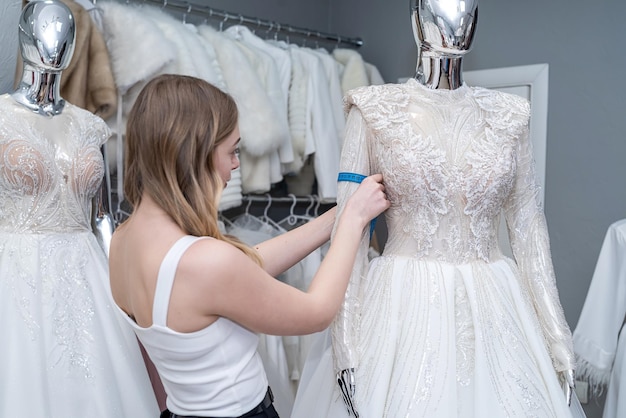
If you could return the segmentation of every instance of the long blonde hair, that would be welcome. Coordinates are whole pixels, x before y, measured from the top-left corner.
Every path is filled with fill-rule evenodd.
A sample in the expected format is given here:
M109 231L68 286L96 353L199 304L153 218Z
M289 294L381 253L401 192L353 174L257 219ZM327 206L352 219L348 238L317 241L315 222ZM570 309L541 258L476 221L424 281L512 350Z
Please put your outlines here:
M137 98L129 114L126 132L124 166L124 192L133 209L140 203L143 193L147 193L174 221L187 234L197 236L209 236L228 242L241 250L260 264L260 257L257 252L234 237L222 234L218 226L218 206L224 183L214 166L213 157L216 147L226 139L237 127L238 113L235 101L230 96L204 80L188 76L167 74L156 77L146 84Z

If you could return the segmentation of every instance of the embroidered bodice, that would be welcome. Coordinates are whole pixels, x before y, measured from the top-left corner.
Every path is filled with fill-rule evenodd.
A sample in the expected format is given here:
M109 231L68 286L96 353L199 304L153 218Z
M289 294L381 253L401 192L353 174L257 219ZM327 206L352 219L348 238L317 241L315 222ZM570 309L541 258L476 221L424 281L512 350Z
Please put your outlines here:
M532 158L527 143L519 138L527 135L529 108L527 101L519 97L466 86L456 90L429 90L412 80L403 85L391 85L354 92L348 99L348 103L357 107L371 132L369 155L377 157L368 162L370 172L382 172L392 205L386 216L390 240L386 246L385 253L433 259L454 263L463 263L477 259L490 261L501 257L498 242L498 228L501 210L513 210L517 199L509 200L513 191L524 194L521 198L534 204L533 210L541 212L535 197L537 189L532 178L534 171L530 169ZM350 154L357 158L359 143L351 143L358 149L344 151L348 159L359 165Z
M100 148L109 136L109 129L102 119L67 102L62 114L52 117L47 117L36 114L14 101L9 94L0 96L0 231L18 233L64 232L90 229L91 201L100 187L104 172L103 158Z

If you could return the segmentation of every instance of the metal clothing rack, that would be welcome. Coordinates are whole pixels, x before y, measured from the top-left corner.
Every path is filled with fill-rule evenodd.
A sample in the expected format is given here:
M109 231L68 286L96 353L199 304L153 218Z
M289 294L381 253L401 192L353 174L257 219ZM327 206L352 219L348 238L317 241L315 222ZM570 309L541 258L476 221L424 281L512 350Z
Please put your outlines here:
M235 217L242 213L262 213L264 217L273 218L277 216L281 219L291 216L298 216L295 212L304 212L305 215L315 217L334 206L335 202L323 202L321 198L315 194L303 196L296 196L292 194L285 196L274 196L269 193L263 194L244 194L242 197L242 205L221 212L221 216L226 218Z
M332 43L339 45L348 45L357 48L363 46L363 41L359 38L355 38L303 28L272 21L247 16L237 13L233 13L185 1L171 0L126 0L126 4L131 1L135 2L148 3L183 13L183 20L188 15L194 15L212 19L221 19L220 28L224 23L243 24L249 25L252 27L265 29L268 33L273 31L277 34L280 33L288 36L295 35L301 38ZM97 0L92 0L95 5Z
M317 195L297 196L290 194L287 196L273 196L268 193L263 194L246 194L241 197L244 202L261 202L265 203L269 202L292 203L304 203L315 204L321 201Z

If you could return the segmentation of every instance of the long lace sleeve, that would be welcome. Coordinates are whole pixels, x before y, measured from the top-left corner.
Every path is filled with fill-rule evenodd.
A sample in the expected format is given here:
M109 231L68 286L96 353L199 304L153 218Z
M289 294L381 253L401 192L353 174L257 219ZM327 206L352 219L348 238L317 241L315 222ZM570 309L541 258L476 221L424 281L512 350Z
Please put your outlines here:
M332 343L335 369L337 373L358 367L359 358L356 343L359 330L359 320L361 307L360 300L360 289L361 281L366 273L368 264L369 234L369 229L365 228L363 234L343 304L331 327ZM347 119L346 134L340 160L340 171L366 175L370 175L368 148L369 139L366 124L357 108L352 106ZM340 182L338 186L337 207L339 217L345 206L346 201L357 188L358 184L350 182Z
M549 238L544 212L539 197L539 187L536 180L532 147L529 138L528 125L527 123L517 144L517 162L515 183L511 194L505 207L505 213L513 255L521 273L522 287L526 289L536 312L555 370L559 372L574 369L575 365L571 332L565 318L559 298L551 256Z

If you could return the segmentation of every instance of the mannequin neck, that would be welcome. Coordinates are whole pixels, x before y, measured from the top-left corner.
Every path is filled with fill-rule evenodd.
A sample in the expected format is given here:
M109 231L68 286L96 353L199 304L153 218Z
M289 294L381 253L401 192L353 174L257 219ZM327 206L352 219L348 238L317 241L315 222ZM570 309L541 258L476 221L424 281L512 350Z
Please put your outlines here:
M16 90L12 95L14 100L35 112L47 116L54 116L62 113L65 103L60 94L61 71L49 71L37 70L25 63L21 81Z
M431 89L447 89L452 90L457 89L463 85L462 68L462 57L434 57L421 54L418 58L418 64L416 70L415 79L425 86Z

